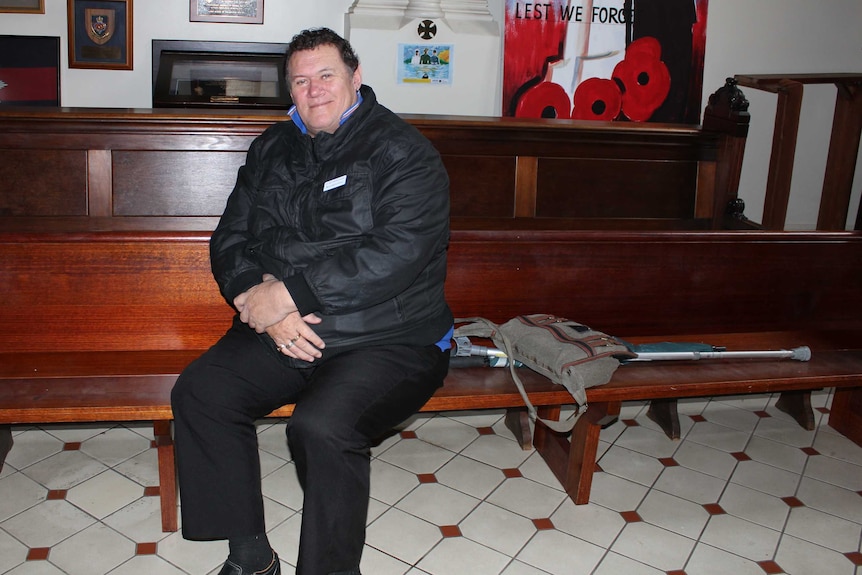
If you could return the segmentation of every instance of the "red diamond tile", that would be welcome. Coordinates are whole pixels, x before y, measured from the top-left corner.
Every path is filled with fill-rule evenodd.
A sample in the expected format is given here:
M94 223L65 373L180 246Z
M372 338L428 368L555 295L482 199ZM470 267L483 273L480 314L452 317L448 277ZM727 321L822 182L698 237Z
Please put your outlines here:
M788 506L792 508L799 507L803 507L806 505L802 501L797 498L793 496L789 496L781 498Z
M707 421L705 417L701 415L689 415L690 419L695 422L705 422Z
M636 511L623 511L625 512L620 512L620 514L624 520L628 523L640 522L643 520Z
M540 519L533 519L533 523L537 530L549 530L556 529L550 518L542 518Z
M476 428L479 435L493 435L496 433L495 432L492 427L479 427L477 428Z
M810 456L815 456L820 454L817 450L811 447L800 448L806 454Z
M600 473L604 471L602 467L600 466L598 462L596 462L594 469L594 473Z
M417 474L417 477L420 483L423 484L437 483L438 482L434 474Z
M457 525L449 525L445 526L440 526L440 530L443 537L458 537L462 536L460 529Z
M665 572L669 575L687 575L685 571L683 570L672 570Z
M672 458L659 458L659 461L663 466L668 467L672 467L680 465Z
M146 543L138 543L136 547L136 555L155 555L157 552L157 543L153 542L148 542Z
M400 437L403 439L415 439L417 438L417 434L413 431L409 430L405 430L400 432Z
M155 497L160 495L160 486L148 486L144 488L144 497Z
M150 443L150 448L157 448L158 446L156 441L155 440L151 440Z
M47 500L64 500L67 495L67 490L49 490L47 496Z
M711 503L709 504L704 504L703 507L710 515L721 515L727 512L717 503Z
M767 411L759 410L754 412L758 417L763 418L770 418L771 416Z
M858 552L850 552L844 554L856 567L862 566L862 553Z
M748 461L752 459L748 456L748 455L743 452L735 452L730 454L739 461Z
M768 561L761 561L756 564L767 574L772 575L782 574L786 572L775 562L770 560Z
M40 561L47 560L50 550L47 546L43 548L33 548L29 549L27 556L27 561Z
M831 412L829 408L825 407L818 407L814 409L819 412L824 414L828 414Z
M635 420L633 419L623 419L622 422L625 425L629 427L633 427L641 425Z
M506 478L516 478L523 477L522 472L517 468L509 468L501 470Z
M65 451L74 451L79 450L81 446L81 442L69 442L64 444L63 449Z

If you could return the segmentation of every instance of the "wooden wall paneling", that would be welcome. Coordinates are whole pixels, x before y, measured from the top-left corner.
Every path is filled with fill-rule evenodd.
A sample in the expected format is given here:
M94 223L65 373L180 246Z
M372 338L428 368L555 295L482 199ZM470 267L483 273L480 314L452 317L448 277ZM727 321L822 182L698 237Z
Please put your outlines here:
M88 215L92 217L110 217L112 213L113 190L112 181L112 156L110 150L98 149L92 149L87 152L88 210Z
M536 213L537 217L606 218L648 218L693 219L697 177L697 164L693 162L624 160L585 158L540 158L538 168L538 191Z
M169 151L122 150L114 152L114 216L220 216L224 209L226 201L236 181L238 168L245 162L245 153L238 151Z
M86 152L81 150L58 150L4 149L0 146L0 154L4 160L0 164L0 216L82 216L87 215L87 161Z
M513 157L482 155L465 155L443 154L442 159L450 178L450 195L451 199L450 212L452 217L469 217L512 218L515 211L514 199L516 194L516 163Z

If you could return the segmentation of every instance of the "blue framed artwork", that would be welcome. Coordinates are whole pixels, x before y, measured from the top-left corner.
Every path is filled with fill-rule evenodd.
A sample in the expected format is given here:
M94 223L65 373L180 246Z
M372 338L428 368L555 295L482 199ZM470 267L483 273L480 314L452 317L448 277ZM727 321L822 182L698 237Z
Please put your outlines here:
M85 68L127 70L133 70L132 43L133 33L133 0L68 0L68 8L69 68Z

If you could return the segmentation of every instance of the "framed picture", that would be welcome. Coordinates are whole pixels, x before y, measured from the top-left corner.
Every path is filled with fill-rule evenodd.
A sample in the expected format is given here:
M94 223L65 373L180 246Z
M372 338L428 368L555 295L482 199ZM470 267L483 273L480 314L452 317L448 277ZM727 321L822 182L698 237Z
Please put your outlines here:
M0 107L23 105L56 107L60 105L60 77L59 72L60 50L60 37L55 37L1 35L0 40Z
M20 13L43 14L45 13L45 0L0 0L0 13Z
M69 68L80 68L133 70L133 0L67 0Z
M190 0L190 22L199 22L246 23L255 24L263 24L263 0Z

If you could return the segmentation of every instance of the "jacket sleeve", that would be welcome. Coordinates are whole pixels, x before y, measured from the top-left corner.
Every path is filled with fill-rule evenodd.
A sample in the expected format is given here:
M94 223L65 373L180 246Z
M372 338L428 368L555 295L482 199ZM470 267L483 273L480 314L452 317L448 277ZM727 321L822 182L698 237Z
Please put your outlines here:
M299 308L302 313L317 311L329 315L345 314L367 308L394 298L411 286L421 275L429 273L429 264L436 258L442 269L435 271L441 284L445 276L445 253L449 237L449 183L448 176L437 151L425 138L409 128L400 137L388 140L378 163L374 166L372 203L373 228L356 242L348 243L338 248L332 256L312 263L299 274L284 279L289 291L297 296L298 305L305 290L316 297L320 309Z
M226 207L210 240L210 255L212 271L222 294L231 305L234 298L255 285L261 283L264 270L254 256L254 251L249 242L251 238L248 226L249 217L257 189L258 169L263 141L261 136L253 142L247 154L245 163L239 170L235 185L227 201Z

